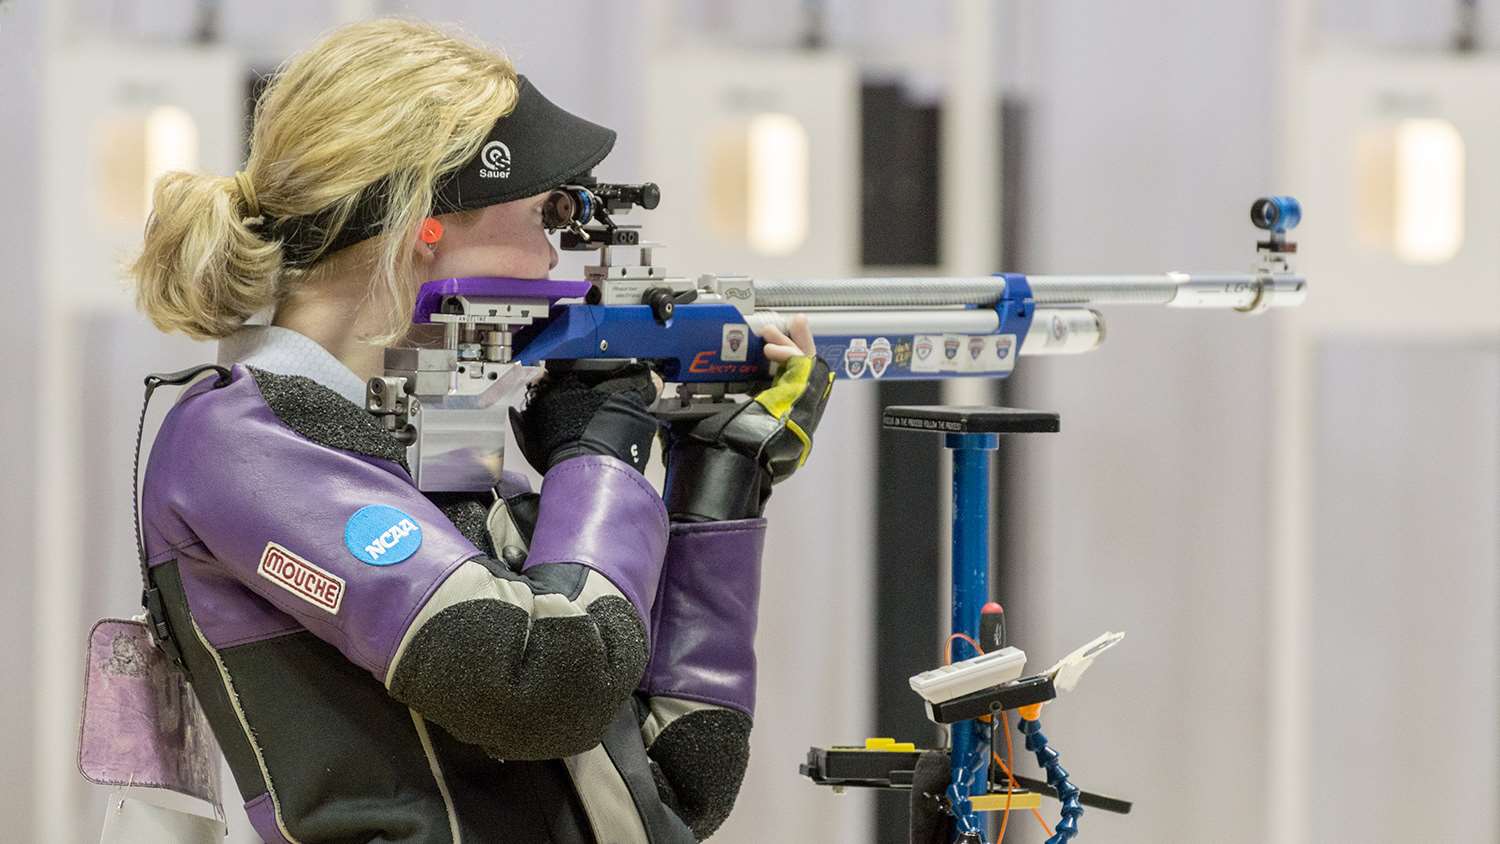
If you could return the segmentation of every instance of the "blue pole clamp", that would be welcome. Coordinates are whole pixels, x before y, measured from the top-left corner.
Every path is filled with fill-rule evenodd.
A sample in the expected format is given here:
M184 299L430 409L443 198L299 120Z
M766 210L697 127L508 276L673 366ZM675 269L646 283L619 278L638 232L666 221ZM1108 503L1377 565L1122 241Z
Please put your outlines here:
M1027 278L1024 274L1012 273L995 274L1006 281L1006 292L996 304L996 309L999 316L999 324L996 334L1013 334L1017 337L1015 353L1019 354L1019 347L1024 344L1033 320L1035 309L1034 295Z

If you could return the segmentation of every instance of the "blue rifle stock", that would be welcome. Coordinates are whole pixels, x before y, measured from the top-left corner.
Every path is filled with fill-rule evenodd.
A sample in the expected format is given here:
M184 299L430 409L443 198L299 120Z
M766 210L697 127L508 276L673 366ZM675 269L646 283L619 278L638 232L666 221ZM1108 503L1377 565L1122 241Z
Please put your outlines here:
M651 362L665 381L684 384L763 382L770 379L770 367L762 353L763 343L754 328L773 323L784 326L785 321L767 313L746 313L728 302L696 302L676 305L670 317L660 320L649 305L558 304L552 308L547 321L516 334L513 361L533 365L548 361L629 358ZM959 306L977 314L945 313L944 317L968 318L970 333L944 333L942 321L935 319L925 325L919 315L907 314L908 325L872 319L858 336L813 331L819 352L840 379L919 378L968 376L1003 377L1014 369L1015 357L1026 340L1036 309L1026 277L1012 274L994 278L995 304ZM811 314L813 326L819 325L819 315Z
M505 408L516 402L539 364L605 368L631 360L647 361L668 382L678 386L654 408L665 419L704 415L769 383L771 373L758 332L771 324L785 331L795 314L806 315L820 353L840 380L1008 377L1022 356L1083 353L1098 347L1105 333L1100 307L1128 305L1231 309L1251 314L1303 302L1307 283L1288 266L1296 247L1284 236L1301 216L1294 199L1275 197L1256 201L1251 219L1270 236L1258 244L1258 263L1243 273L1075 276L1006 274L963 278L866 278L815 280L755 280L735 275L671 276L652 261L655 246L627 227L574 228L564 235L564 248L597 248L600 258L581 281L462 278L427 282L420 293L413 322L443 327L442 348L392 348L386 352L386 374L369 383L368 408L408 445L408 459L420 488L432 491L490 489L498 479L503 456Z

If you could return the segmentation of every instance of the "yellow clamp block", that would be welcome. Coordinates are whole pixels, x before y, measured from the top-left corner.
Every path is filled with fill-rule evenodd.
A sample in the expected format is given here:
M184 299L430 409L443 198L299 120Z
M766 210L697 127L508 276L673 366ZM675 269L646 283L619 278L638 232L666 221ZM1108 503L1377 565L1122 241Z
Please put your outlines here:
M1002 793L992 793L970 797L971 808L977 812L1005 811L1007 795ZM1010 809L1013 811L1039 808L1041 804L1041 796L1038 792L1018 791L1010 794Z
M876 751L899 752L915 752L915 745L911 742L896 742L893 738L885 737L872 737L866 739L864 749Z

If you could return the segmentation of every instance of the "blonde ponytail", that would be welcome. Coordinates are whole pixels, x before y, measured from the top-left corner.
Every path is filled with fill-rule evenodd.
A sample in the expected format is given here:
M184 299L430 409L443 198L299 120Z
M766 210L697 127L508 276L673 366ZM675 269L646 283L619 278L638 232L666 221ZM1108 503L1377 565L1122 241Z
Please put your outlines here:
M198 339L224 337L256 312L279 302L297 286L317 284L331 254L361 263L372 275L369 299L381 312L385 333L368 341L387 344L408 328L417 286L412 267L416 231L433 209L435 184L474 157L495 122L515 107L520 81L508 58L426 24L385 18L340 28L286 64L271 80L257 106L246 171L228 179L171 172L158 183L143 250L131 269L140 308L164 331L180 331ZM330 254L358 208L373 200L380 204L380 234Z
M153 212L146 228L145 247L130 271L137 282L137 304L160 330L181 332L196 339L221 338L232 332L250 316L275 303L282 260L279 244L262 240L252 228L253 220L242 216L243 202L236 180L173 171L162 177L154 189Z

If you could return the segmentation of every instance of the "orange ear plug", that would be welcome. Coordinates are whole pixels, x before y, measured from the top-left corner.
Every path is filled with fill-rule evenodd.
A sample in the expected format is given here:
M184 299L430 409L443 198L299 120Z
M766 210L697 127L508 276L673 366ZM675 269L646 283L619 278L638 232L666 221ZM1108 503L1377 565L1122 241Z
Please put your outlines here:
M443 224L434 218L427 218L422 224L420 232L420 239L425 243L429 245L435 244L443 237L444 231Z

